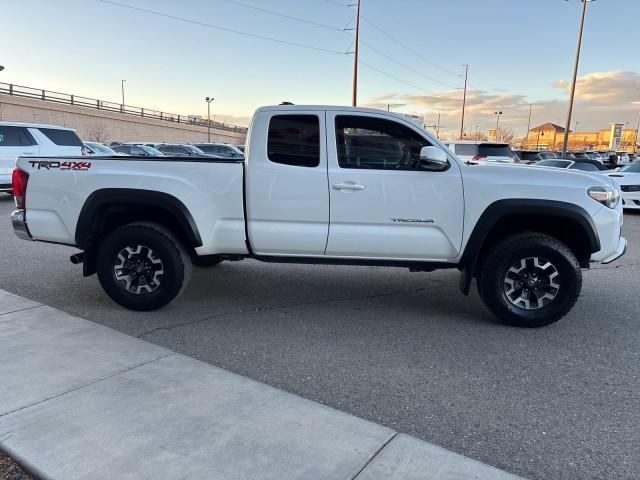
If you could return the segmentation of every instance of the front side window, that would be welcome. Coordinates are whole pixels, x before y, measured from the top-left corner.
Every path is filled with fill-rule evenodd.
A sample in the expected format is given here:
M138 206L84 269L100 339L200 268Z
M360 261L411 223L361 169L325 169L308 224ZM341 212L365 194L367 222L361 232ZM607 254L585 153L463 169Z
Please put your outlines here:
M317 167L320 162L320 128L319 117L315 115L275 115L270 119L267 146L267 157L272 162L294 166L309 167Z
M338 163L341 168L375 169L382 170L411 170L422 169L420 161L420 152L423 147L431 145L426 139L411 129L397 122L383 119L361 116L336 116L336 137L338 157Z

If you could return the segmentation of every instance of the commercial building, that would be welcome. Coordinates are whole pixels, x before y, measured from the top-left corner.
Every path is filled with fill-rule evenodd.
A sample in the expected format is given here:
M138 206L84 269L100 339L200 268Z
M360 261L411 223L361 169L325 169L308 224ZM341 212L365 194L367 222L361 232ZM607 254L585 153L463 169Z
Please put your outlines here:
M607 151L611 150L632 152L636 150L637 129L624 129L624 124L611 124L611 128L594 131L569 131L568 150L590 150ZM522 144L523 148L535 150L562 150L565 128L549 122L533 128L529 130L526 140Z

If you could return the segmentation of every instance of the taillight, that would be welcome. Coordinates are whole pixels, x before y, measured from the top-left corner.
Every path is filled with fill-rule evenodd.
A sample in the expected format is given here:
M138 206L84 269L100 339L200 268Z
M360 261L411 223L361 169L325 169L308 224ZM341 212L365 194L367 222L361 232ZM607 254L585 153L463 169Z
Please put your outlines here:
M475 155L472 159L472 161L477 161L486 158L486 155L482 155L478 154L479 155Z
M17 168L15 168L12 173L12 185L14 198L17 209L26 209L26 192L29 175L28 173Z

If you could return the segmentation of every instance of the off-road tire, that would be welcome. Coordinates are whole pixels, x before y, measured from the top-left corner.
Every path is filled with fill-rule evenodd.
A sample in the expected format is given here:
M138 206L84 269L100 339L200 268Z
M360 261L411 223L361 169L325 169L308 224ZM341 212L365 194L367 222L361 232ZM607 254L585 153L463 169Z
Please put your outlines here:
M582 272L575 254L562 242L550 236L535 232L523 232L505 238L492 245L480 260L477 278L477 286L479 294L486 307L504 323L514 326L532 328L546 326L559 320L571 310L580 295L582 284ZM537 265L547 265L546 271L552 272L553 284L560 287L549 287L549 281L538 290L534 288L529 289L518 298L518 290L512 290L514 284L523 285L519 280L523 280L526 288L527 279L512 272L520 268L529 278L539 271L536 281L545 273ZM547 292L552 299L544 298ZM536 295L536 291L544 293ZM530 291L534 292L532 297Z
M118 304L132 310L145 311L156 310L168 304L180 295L189 282L191 271L191 262L189 256L180 241L167 229L160 225L149 223L133 223L121 227L110 233L99 246L97 253L97 274L102 287L109 297ZM142 278L136 287L135 281L130 281L131 275L123 276L125 263L124 256L133 263L140 260L143 264L141 271L148 265L150 269L157 269L157 272L146 273L150 276L155 275L150 284L146 278ZM140 276L145 274L128 269L132 274ZM133 292L137 289L145 291Z

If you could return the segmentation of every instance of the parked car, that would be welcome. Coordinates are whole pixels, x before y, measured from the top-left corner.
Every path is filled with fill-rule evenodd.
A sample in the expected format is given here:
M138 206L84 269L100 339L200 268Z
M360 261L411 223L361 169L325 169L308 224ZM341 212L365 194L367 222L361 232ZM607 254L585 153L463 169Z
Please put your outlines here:
M154 157L164 157L165 155L160 151L152 147L145 145L138 145L122 144L113 147L114 151L119 153L133 156Z
M471 141L447 141L443 143L462 160L472 163L510 163L512 164L516 162L516 157L508 143Z
M539 161L534 165L539 166L547 167L564 168L574 170L588 171L595 172L599 172L607 170L607 167L596 160L592 160L587 158L581 159L551 159Z
M630 163L630 159L628 153L624 151L618 151L620 152L616 152L616 154L618 158L618 163L622 165L624 165Z
M586 152L585 152L588 158L599 161L600 161L602 164L604 160L602 156L596 151L588 151Z
M12 192L11 177L17 158L23 156L79 156L83 154L84 145L73 129L51 125L13 122L0 122L0 192Z
M97 142L84 141L83 143L85 147L85 154L95 156L113 156L119 154L111 148L101 143Z
M537 327L555 322L569 312L579 297L582 283L582 269L594 262L610 263L624 254L627 241L621 236L622 210L619 187L611 177L518 165L508 168L465 163L432 134L400 114L362 108L283 105L259 108L250 123L249 162L211 159L194 167L185 156L141 163L128 156L104 161L97 159L71 173L47 167L57 159L19 159L14 181L17 209L11 214L15 232L22 238L77 246L82 251L71 256L74 263L83 263L83 275L96 274L106 293L117 303L133 310L154 310L172 301L189 282L190 262L213 265L221 261L251 258L268 262L347 264L405 267L417 271L458 268L462 273L460 287L466 295L475 277L482 301L503 322L524 327ZM73 191L74 204L67 200Z
M549 159L553 159L558 158L554 152L546 151L535 151L530 150L526 151L522 151L514 152L519 157L521 161L520 163L524 163L528 164L535 163L542 160Z
M237 148L235 146L221 143L202 143L193 145L208 154L211 154L219 156L223 158L231 158L235 159L244 157L244 153Z
M629 162L632 163L637 161L637 155L634 153L630 153L629 156Z
M167 143L163 144L157 144L155 148L164 154L170 156L181 157L222 158L215 155L208 154L193 145L187 144L172 144Z
M608 173L608 175L616 180L620 184L621 188L623 204L623 208L628 209L640 210L640 162L635 162L621 168L615 172Z

